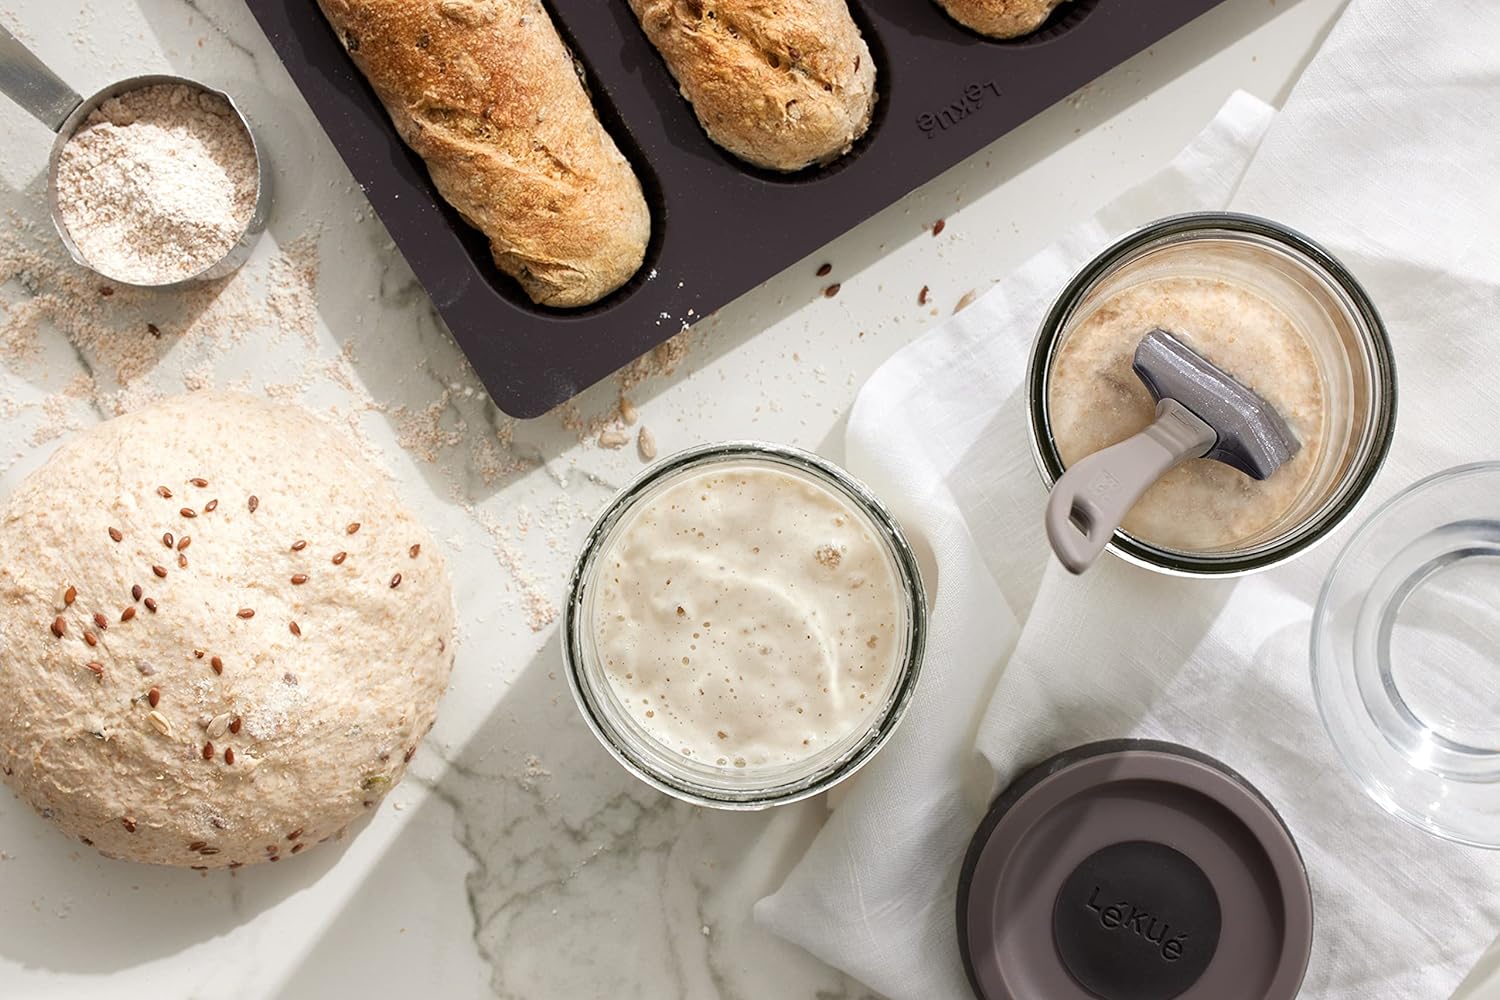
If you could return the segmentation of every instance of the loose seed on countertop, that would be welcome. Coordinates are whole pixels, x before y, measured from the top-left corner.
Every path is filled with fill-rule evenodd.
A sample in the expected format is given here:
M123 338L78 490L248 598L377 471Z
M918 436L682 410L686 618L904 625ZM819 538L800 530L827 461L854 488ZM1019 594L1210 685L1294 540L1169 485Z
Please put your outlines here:
M152 598L148 597L144 599L144 603L149 612L155 613L158 607L157 602Z
M159 565L154 565L152 568L153 573L159 578L165 578L167 575L167 570L163 567Z
M259 503L258 497L252 494L248 499L247 504L249 512L253 514L257 510Z
M196 477L188 481L195 487L204 488L208 486L208 481L200 477Z
M77 595L76 588L70 585L64 592L63 599L65 606L71 606L76 599Z
M107 630L108 626L108 619L101 612L97 612L93 615L93 619L96 625L102 630Z
M163 534L162 539L163 546L169 549L173 547L175 539L171 532L167 532Z
M170 489L163 485L158 487L156 491L159 496L165 499L170 499L173 495Z
M347 556L347 552L341 551L335 554L332 558L333 564L338 565L342 564L345 560Z
M148 720L153 727L162 735L170 737L172 734L172 727L169 721L160 712L153 710L148 715Z
M832 269L831 263L824 263L816 270L816 276L821 277L825 277L831 273Z
M197 518L197 513L192 508L182 507L179 512L182 517L187 518Z
M419 556L421 549L421 544L413 544L409 550L409 557L414 559Z
M289 631L296 637L301 637L301 630L299 624L295 621L291 621L289 624Z
M184 552L192 543L191 536L185 535L178 540L176 547L178 552Z
M132 606L127 606L122 612L120 618L120 622L127 622L134 618L136 614L136 609Z
M398 572L394 574L390 581L389 585L391 589L397 589L402 581L402 574Z
M224 666L222 659L216 655L211 658L210 663L212 668L217 675L222 675Z
M944 219L939 219L933 223L931 230L931 234L934 238L942 233L946 224Z
M131 591L132 599L136 601L140 601L143 595L143 589L139 584L133 585Z
M360 522L352 522L346 526L346 530L347 534L352 535L359 531L361 526Z
M229 733L238 735L241 730L242 724L242 717L236 716L229 726Z
M249 608L242 608L237 612L237 616L242 619L248 619L253 618L255 613L253 609Z
M51 630L53 635L58 638L62 638L66 631L66 622L61 616L57 616L51 626Z
M151 708L156 708L160 701L160 692L158 687L152 687L148 693L148 702Z
M210 513L216 510L218 506L218 500L216 498L209 501L204 507L204 513Z
M202 759L207 760L212 760L214 756L214 747L212 741L204 743L201 753Z
M109 535L112 540L117 543L122 541L123 535L117 528L111 527L108 530Z
M826 287L823 293L826 297L831 298L837 295L841 288L841 283L833 283Z
M301 585L306 583L308 579L308 575L299 573L300 574L295 574L290 578L290 582L294 585Z
M298 540L292 544L291 549L293 551L301 551L306 548L308 543L304 540Z
M227 747L224 752L224 760L226 764L231 765L235 762L235 754L232 747Z

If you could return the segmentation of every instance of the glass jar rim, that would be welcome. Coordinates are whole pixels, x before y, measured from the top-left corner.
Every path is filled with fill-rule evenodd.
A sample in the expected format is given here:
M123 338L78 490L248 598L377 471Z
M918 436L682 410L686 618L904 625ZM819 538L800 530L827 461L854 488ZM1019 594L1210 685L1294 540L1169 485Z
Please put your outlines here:
M1322 725L1337 756L1364 793L1382 809L1423 832L1465 846L1491 850L1500 849L1500 835L1492 823L1500 802L1495 752L1480 761L1474 748L1462 747L1456 752L1440 750L1417 766L1411 753L1400 748L1365 699L1360 673L1376 672L1360 645L1362 631L1358 623L1344 632L1336 622L1338 600L1355 594L1379 630L1398 613L1412 579L1396 566L1413 567L1404 557L1412 552L1414 537L1392 527L1406 511L1433 503L1433 495L1472 481L1500 481L1500 461L1488 460L1452 466L1412 482L1384 500L1353 532L1329 567L1313 610L1308 639L1310 683ZM1448 772L1443 758L1469 757L1463 772ZM1474 553L1470 539L1464 539L1449 552ZM1398 684L1381 692L1383 696L1405 701ZM1477 523L1457 515L1447 515L1451 526ZM1394 569L1399 585L1392 588L1388 576ZM1389 642L1389 634L1371 641Z
M634 776L659 791L693 804L726 810L751 811L794 802L822 793L858 771L889 741L908 709L921 671L926 643L928 607L926 593L915 552L896 519L868 487L837 465L813 453L795 447L750 440L736 440L699 445L676 453L653 464L617 493L597 517L584 542L570 578L561 637L568 685L585 723L608 752ZM855 505L877 530L879 540L886 548L898 580L898 592L906 597L906 636L898 673L883 709L858 743L826 767L799 778L741 793L683 780L653 766L647 755L637 752L602 710L594 684L585 676L584 605L593 566L612 530L650 489L692 468L738 460L759 460L788 466L811 476Z
M1291 560L1324 540L1358 505L1388 455L1393 438L1397 398L1393 351L1386 328L1367 292L1342 263L1313 239L1287 226L1255 215L1221 211L1185 213L1162 218L1123 236L1100 252L1074 274L1050 307L1039 328L1029 356L1026 381L1029 428L1034 462L1048 489L1065 470L1048 429L1047 395L1050 361L1059 336L1079 303L1116 268L1158 245L1181 239L1251 236L1270 241L1285 250L1343 295L1352 310L1350 318L1371 355L1372 393L1380 402L1371 409L1370 447L1363 460L1340 486L1334 504L1284 540L1257 550L1194 554L1158 547L1117 530L1107 549L1126 561L1167 575L1231 577L1261 571Z

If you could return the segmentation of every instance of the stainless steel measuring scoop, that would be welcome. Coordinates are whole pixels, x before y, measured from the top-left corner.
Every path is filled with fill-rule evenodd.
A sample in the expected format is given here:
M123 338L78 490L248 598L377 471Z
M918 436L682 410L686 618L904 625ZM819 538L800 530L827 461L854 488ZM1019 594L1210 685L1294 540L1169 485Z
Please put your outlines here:
M1155 422L1136 435L1086 457L1066 469L1053 486L1045 513L1046 532L1054 552L1070 573L1083 573L1101 554L1131 508L1150 486L1178 464L1196 457L1220 461L1259 481L1268 478L1297 453L1301 445L1280 414L1264 399L1163 329L1154 329L1141 340L1134 355L1133 370L1157 401Z
M224 277L239 268L248 258L267 221L270 200L268 169L246 117L228 94L187 78L162 74L132 77L106 87L85 100L4 28L0 26L0 91L56 133L48 163L48 199L51 218L59 237L75 262L119 284L166 289L186 287ZM156 85L183 85L220 97L228 104L249 138L258 170L255 208L239 238L220 259L196 273L169 281L151 284L123 279L99 268L81 253L68 231L61 214L57 185L58 164L63 148L86 119L103 102L135 90Z

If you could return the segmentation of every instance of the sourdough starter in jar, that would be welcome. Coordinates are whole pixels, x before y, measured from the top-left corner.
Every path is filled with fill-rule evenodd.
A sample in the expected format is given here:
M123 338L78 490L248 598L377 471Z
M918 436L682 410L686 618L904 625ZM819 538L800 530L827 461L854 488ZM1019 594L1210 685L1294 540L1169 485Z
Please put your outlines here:
M1142 337L1157 326L1167 330L1270 403L1286 421L1302 446L1297 454L1266 481L1258 481L1220 462L1193 459L1170 471L1144 494L1123 521L1123 529L1142 541L1170 550L1207 551L1251 544L1293 508L1315 472L1323 447L1325 400L1319 369L1306 339L1286 312L1252 289L1223 279L1203 277L1161 277L1130 286L1108 297L1070 332L1052 364L1049 386L1050 429L1064 467L1135 434L1154 421L1155 400L1132 369L1133 355Z
M601 555L593 628L605 675L618 700L655 741L701 764L727 768L779 767L801 761L878 720L890 682L904 655L903 593L886 546L846 499L794 470L747 462L718 465L684 478L642 503Z

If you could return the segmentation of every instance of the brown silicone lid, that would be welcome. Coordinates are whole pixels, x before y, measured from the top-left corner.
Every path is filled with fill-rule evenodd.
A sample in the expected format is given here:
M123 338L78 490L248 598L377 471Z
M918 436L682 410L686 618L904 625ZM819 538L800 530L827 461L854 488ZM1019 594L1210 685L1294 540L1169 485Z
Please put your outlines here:
M976 996L984 1000L1291 1000L1297 995L1310 956L1313 923L1311 896L1305 869L1292 837L1272 807L1241 776L1214 759L1175 744L1135 739L1091 744L1060 754L1024 774L998 799L973 839L962 870L957 905L960 949Z

